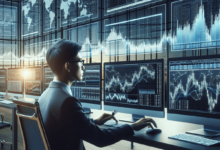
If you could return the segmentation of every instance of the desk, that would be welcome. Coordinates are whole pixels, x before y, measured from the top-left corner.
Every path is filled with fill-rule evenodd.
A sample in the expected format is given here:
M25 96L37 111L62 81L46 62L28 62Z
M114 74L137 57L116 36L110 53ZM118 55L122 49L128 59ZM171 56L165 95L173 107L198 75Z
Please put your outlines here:
M17 141L18 137L17 124L16 108L16 105L14 103L10 104L8 104L0 103L0 107L3 107L8 109L12 109L12 141L13 147L12 145L12 150L17 150Z
M142 144L168 150L187 150L191 149L196 150L220 150L220 145L217 145L209 147L199 145L191 143L176 140L170 139L167 137L170 136L175 135L181 133L185 133L185 132L190 130L199 129L203 127L202 125L198 125L187 123L180 122L170 121L165 118L153 118L156 122L158 126L158 128L162 129L162 133L151 135L145 133L146 129L146 128L139 131L135 131L135 135L127 138L123 140L125 140ZM105 111L91 110L94 112L91 114L87 116L90 118L98 118ZM120 119L124 118L131 117L131 115L119 113L114 116L118 119ZM108 128L105 126L99 126L102 128ZM220 137L216 137L218 138L213 138L219 140L220 140ZM110 112L106 112L110 114L112 113Z

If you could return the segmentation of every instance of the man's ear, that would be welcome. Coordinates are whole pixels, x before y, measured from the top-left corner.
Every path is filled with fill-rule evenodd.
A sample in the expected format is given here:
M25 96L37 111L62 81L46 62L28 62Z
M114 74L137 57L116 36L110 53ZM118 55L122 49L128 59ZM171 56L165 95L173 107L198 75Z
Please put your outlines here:
M70 71L70 64L71 63L67 62L65 64L65 68L69 73Z

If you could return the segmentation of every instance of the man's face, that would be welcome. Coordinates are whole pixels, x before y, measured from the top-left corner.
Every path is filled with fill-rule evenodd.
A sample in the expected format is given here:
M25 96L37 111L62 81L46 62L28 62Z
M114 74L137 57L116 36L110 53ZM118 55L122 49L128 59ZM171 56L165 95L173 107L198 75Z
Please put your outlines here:
M77 80L77 81L81 81L83 76L83 70L86 68L84 67L82 62L74 62L76 63L72 63L68 64L70 65L70 78L72 81ZM75 58L70 61L82 61L82 59L79 53Z

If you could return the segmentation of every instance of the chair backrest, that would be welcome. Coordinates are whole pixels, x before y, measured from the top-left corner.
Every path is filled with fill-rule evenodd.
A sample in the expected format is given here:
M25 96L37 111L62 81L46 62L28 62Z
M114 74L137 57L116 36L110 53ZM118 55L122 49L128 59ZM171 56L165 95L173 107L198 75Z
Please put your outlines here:
M48 141L44 127L44 126L42 118L39 107L39 103L36 101L32 103L21 100L13 99L13 101L17 106L17 112L16 112L20 126L23 139L24 150L50 150L49 142Z

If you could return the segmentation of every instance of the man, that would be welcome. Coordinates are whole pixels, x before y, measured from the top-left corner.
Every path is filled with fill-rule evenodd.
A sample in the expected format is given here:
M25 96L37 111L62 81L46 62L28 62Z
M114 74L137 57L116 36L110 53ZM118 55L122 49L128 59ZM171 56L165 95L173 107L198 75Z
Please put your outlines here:
M73 97L71 92L70 87L73 81L78 80L82 80L83 72L84 68L82 59L79 53L77 53L81 50L81 46L77 44L67 40L60 40L52 47L48 51L46 55L46 59L48 64L55 75L54 80L50 84L48 88L42 95L39 100L40 108L46 132L49 142L50 146L52 150L84 150L83 141L84 140L99 147L107 146L119 141L124 138L130 136L134 134L133 130L139 130L147 126L152 127L150 123L152 122L156 126L155 122L151 119L142 119L130 125L126 124L120 127L109 129L101 129L96 125L101 125L112 118L116 120L112 115L106 114L101 115L98 119L93 120L88 118L85 113L79 100Z

